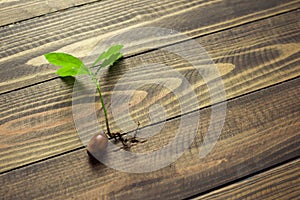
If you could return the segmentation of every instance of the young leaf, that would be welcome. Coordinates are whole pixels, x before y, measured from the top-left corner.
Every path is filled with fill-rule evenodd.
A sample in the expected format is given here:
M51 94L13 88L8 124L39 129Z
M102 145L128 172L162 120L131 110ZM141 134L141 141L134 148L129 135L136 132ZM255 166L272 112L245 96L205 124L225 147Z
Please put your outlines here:
M122 57L122 54L121 53L117 53L110 56L110 57L103 62L100 66L101 68L104 67L112 65L115 61Z
M59 68L55 73L63 77L68 76L74 76L84 74L88 74L88 70L84 65L80 59L73 56L69 54L63 53L49 53L44 55L48 62L56 66L60 66L62 68Z
M62 77L71 76L76 77L74 76L88 74L88 71L83 67L79 68L81 69L70 68L62 67L60 68L54 73Z
M112 55L120 52L120 51L123 47L123 45L115 45L111 46L107 51L107 54L110 55Z
M102 53L100 55L97 59L93 64L92 67L96 67L94 66L96 65L103 60L104 60L104 63L106 59L107 60L111 58L109 57L116 55L114 54L119 54L118 58L115 59L112 63L113 63L118 59L122 57L122 53L121 55L120 51L123 47L123 45L114 45L112 46L106 51L105 51ZM103 67L102 65L99 67ZM107 65L106 65L104 66L109 66Z

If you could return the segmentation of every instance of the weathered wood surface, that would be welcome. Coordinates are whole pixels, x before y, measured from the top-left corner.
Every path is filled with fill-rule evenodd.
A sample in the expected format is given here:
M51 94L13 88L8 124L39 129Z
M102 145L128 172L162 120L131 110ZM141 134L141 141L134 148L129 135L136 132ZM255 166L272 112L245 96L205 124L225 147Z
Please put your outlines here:
M59 12L39 18L28 20L10 27L7 26L0 29L0 41L1 45L0 54L0 66L1 70L0 79L0 93L2 93L27 86L50 79L54 77L53 73L54 69L39 59L33 64L29 61L51 51L65 51L83 57L89 55L95 44L102 39L128 29L136 27L145 27L150 26L167 28L176 30L184 33L192 37L200 36L275 15L299 8L300 4L299 0L268 0L258 1L254 3L246 0L238 0L233 3L231 0L199 1L178 0L160 1L141 0L131 1L119 1L105 0L75 9L71 9L64 12ZM140 52L144 49L137 49L133 52ZM172 40L166 43L173 43L176 41Z
M2 0L0 2L0 26L1 26L13 23L32 18L58 11L72 7L77 6L83 5L89 3L97 1L95 0L65 0L63 1L49 0Z
M227 115L222 134L212 151L205 157L199 160L198 153L201 148L202 139L210 123L210 107L200 111L201 119L195 142L175 163L158 171L140 174L129 174L114 170L99 163L90 162L84 148L41 162L5 173L0 176L1 192L3 199L46 199L64 199L69 198L84 199L180 199L203 192L280 163L300 156L299 136L300 126L299 94L300 88L300 77L299 78L228 101ZM145 143L141 144L136 148L148 149L156 148L157 144L167 142L169 138L175 131L180 118L176 118L166 123L166 127L160 137L153 137ZM194 128L194 124L186 124L186 129ZM121 162L122 158L116 158L115 162Z
M300 75L299 54L299 40L297 12L293 12L260 21L204 37L197 40L206 48L219 67L225 86L227 98L233 98L296 77ZM75 129L72 114L72 99L73 79L57 79L1 95L0 135L1 139L1 172L74 149L82 146ZM107 106L110 110L110 92L118 79L125 73L134 68L134 77L144 77L145 69L137 66L142 62L153 62L166 64L183 73L190 82L196 94L202 100L198 106L187 102L182 102L190 105L191 111L210 105L210 96L201 76L195 76L190 66L183 61L171 55L159 51L155 51L126 59L114 70L109 71L110 80L104 77L102 84ZM165 106L169 118L182 114L179 109L177 99L167 91L158 90L158 94L154 93L157 88L151 87L144 91L141 87L142 94L150 93L147 98L130 106L133 114L133 119L124 119L124 124L130 120L140 121L142 126L149 125L148 109L152 104L148 102L160 103ZM159 73L160 75L171 73L167 71L163 72L158 68L153 70L154 75ZM94 127L87 129L86 133L92 133L98 130ZM120 131L112 120L113 131ZM269 32L270 27L263 25L268 24L274 28ZM103 125L103 118L100 112L100 120Z
M185 0L150 1L68 0L61 2L35 0L23 1L5 0L0 2L0 191L1 199L179 199L192 197L225 199L232 198L269 198L273 199L298 197L300 189L299 177L300 137L300 89L299 34L300 2L296 0L265 0L253 2L244 0L189 1ZM210 138L218 140L210 154L200 160L198 155L206 138L209 124L216 125L222 119L219 112L215 121L210 119L212 111L210 106L223 99L210 100L210 95L216 95L218 91L209 91L204 80L188 62L176 55L155 47L167 45L178 49L185 44L184 50L189 56L188 60L196 62L196 68L208 72L200 60L192 53L196 50L180 37L163 38L148 36L141 41L125 44L131 48L120 63L105 72L101 78L107 107L111 111L111 91L125 74L136 80L123 83L126 87L116 92L128 97L128 85L132 82L141 86L128 105L120 99L116 108L121 110L130 105L131 118L121 114L122 127L114 121L109 113L112 129L117 132L121 127L130 130L134 129L127 123L132 120L141 122L139 135L152 133L163 124L153 123L160 120L161 115L148 115L154 104L163 104L168 119L162 131L145 142L131 148L132 152L151 152L163 147L171 141L185 115L190 119L184 126L185 133L197 133L194 142L176 162L158 171L140 174L124 173L90 159L77 135L72 114L72 93L74 78L61 79L53 75L55 68L45 62L41 55L50 51L63 51L85 58L99 41L126 30L147 26L168 28L180 31L193 38L195 42L203 46L216 63L223 79L228 101L226 121L221 135ZM181 113L178 98L167 89L154 84L142 85L147 80L163 76L165 81L174 85L170 88L181 88L181 79L172 77L172 70L182 73L189 82L199 100L199 105L190 99L182 101L181 105L188 107L189 114ZM99 129L89 122L84 129L86 140ZM140 63L161 63L172 68L164 70L159 66L147 69ZM110 151L116 164L123 166L122 160L129 158ZM104 125L100 105L97 101L96 108L100 124ZM167 159L157 156L155 161L160 164ZM126 163L126 169L135 169L130 163ZM199 119L198 129L192 119ZM176 154L183 144L177 144ZM190 138L185 136L183 142L187 142ZM80 117L91 115L85 112ZM199 110L200 118L196 115Z
M293 161L260 174L258 174L245 180L239 182L201 196L195 198L196 200L205 199L221 199L219 200L228 199L258 199L256 198L265 199L271 199L269 200L278 199L295 199L299 198L300 194L300 159L296 159L298 160Z

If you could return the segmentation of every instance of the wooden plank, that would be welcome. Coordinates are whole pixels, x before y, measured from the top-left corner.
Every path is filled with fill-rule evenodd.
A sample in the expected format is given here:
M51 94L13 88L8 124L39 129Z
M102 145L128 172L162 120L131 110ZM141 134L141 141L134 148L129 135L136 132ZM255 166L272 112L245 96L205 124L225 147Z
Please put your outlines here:
M17 199L21 197L27 199L37 198L42 199L60 198L91 199L101 198L106 199L131 199L132 197L140 199L181 199L219 186L280 163L300 156L300 137L299 133L300 129L300 100L300 78L246 95L228 102L226 121L221 136L211 152L201 160L198 155L205 134L210 122L210 107L200 111L201 120L195 141L189 149L173 164L157 171L138 174L129 174L112 169L102 164L90 161L84 149L79 150L51 159L2 174L0 178L1 187L0 191L5 199ZM131 150L140 149L147 150L157 147L158 143L168 142L176 129L176 125L180 122L180 117L166 122L161 136L151 137L146 143L140 144ZM186 129L195 128L193 123L185 125ZM116 157L115 162L122 162L123 158ZM217 121L212 124L214 126Z
M201 196L195 198L196 200L205 199L269 199L271 200L276 199L295 199L299 198L300 194L300 160L298 159L288 163L265 172L254 176L247 179L243 181L230 185L220 189Z
M0 26L18 22L24 20L39 16L58 11L72 7L81 5L97 1L95 0L67 0L58 2L53 0L17 0L19 1L13 0L1 0L0 5Z
M0 66L1 70L0 79L0 93L9 91L53 78L53 68L45 63L41 55L53 51L62 51L71 53L83 58L90 54L97 42L122 31L131 29L137 27L146 27L150 26L167 28L176 30L186 34L191 37L195 37L232 27L278 14L299 8L300 4L298 0L290 0L286 1L276 0L265 0L254 3L244 0L238 0L233 3L229 0L201 1L176 0L160 1L141 0L131 1L130 5L127 0L117 1L107 0L64 12L60 12L47 16L26 21L11 27L3 27L0 31L0 42L2 46L0 50ZM166 40L164 44L176 43L176 39ZM141 52L144 49L136 48L133 53ZM163 44L158 40L159 45ZM35 63L31 61L35 58ZM155 38L156 41L161 38ZM299 18L299 14L295 17Z
M70 79L57 79L17 91L1 95L0 135L1 139L0 168L1 172L77 148L82 146L75 129L72 114L72 92L74 80ZM223 80L228 98L232 98L296 77L300 75L299 54L299 40L297 13L292 12L285 15L275 17L244 26L207 36L197 40L202 43L218 64ZM104 95L109 112L111 110L110 103L111 92L118 79L125 73L138 78L145 75L144 67L137 67L140 63L149 62L159 63L170 66L186 75L187 80L189 80L196 94L201 100L198 105L187 102L182 102L190 106L190 111L211 105L209 93L201 76L197 76L186 62L163 52L156 51L126 59L119 67L108 72L111 78L107 80L108 75L104 74L102 83ZM141 127L149 125L148 110L153 103L160 103L166 108L168 119L181 114L179 104L169 91L165 91L154 87L141 88L142 94L149 93L147 98L130 106L133 119L123 118L125 126L129 120L141 121ZM169 71L162 72L158 65L151 73L162 75L169 74ZM92 126L86 129L87 135L96 132L97 128ZM119 131L118 127L109 115L113 131ZM101 111L99 111L100 124L104 125ZM273 27L271 30L265 23ZM101 104L97 103L98 109Z

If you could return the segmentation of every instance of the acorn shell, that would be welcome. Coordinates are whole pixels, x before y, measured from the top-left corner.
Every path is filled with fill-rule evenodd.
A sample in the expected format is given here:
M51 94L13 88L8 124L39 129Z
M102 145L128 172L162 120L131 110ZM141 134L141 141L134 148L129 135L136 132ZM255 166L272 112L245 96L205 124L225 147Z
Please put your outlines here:
M107 145L108 145L108 139L106 135L107 134L101 133L93 136L87 145L87 149L88 153L89 153L93 156L97 158L98 156L102 156L105 153Z

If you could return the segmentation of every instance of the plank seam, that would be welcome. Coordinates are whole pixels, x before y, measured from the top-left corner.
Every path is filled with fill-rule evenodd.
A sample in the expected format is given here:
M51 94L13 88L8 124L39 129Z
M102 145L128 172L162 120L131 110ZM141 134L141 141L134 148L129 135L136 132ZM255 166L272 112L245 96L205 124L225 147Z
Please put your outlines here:
M31 84L21 87L17 88L7 91L0 93L0 96L6 94L7 94L18 91L24 89L34 86L45 83L49 81L55 80L61 77L54 77L49 79L48 79L38 82Z
M234 184L244 181L247 179L251 178L255 176L269 171L279 167L297 160L300 159L300 156L295 156L297 157L292 158L276 164L270 166L263 169L257 171L248 175L242 177L234 180L235 181L230 181L226 183L202 192L188 197L183 199L186 200L191 199L205 195L216 190L218 190Z
M38 18L42 18L40 17L46 16L60 12L64 12L70 10L79 8L85 6L87 6L104 1L106 0L96 0L96 1L85 3L79 5L75 5L70 7L64 8L54 11L48 13L35 16L25 19L20 20L15 22L10 23L1 25L0 28L4 28L4 27L13 25L21 23L27 21L32 20Z
M219 33L225 31L234 29L239 27L257 22L271 18L278 16L284 15L293 12L297 12L300 7L298 8L287 11L284 11L280 13L278 13L265 17L264 17L250 21L235 25L227 27L228 28L223 28L212 31L205 33L199 35L194 37L189 37L189 39L176 42L170 44L164 45L151 49L147 50L134 54L124 57L125 58L130 58L136 56L142 55L143 54L152 52L161 48L169 47L175 45L183 43L188 41L192 39L199 39L202 37L204 37L213 34Z
M69 154L70 153L71 153L84 148L85 147L79 147L71 150L51 156L35 161L27 164L21 165L17 167L1 172L0 171L0 175L11 172L12 171L14 171L20 169L36 164L52 159L58 157Z

